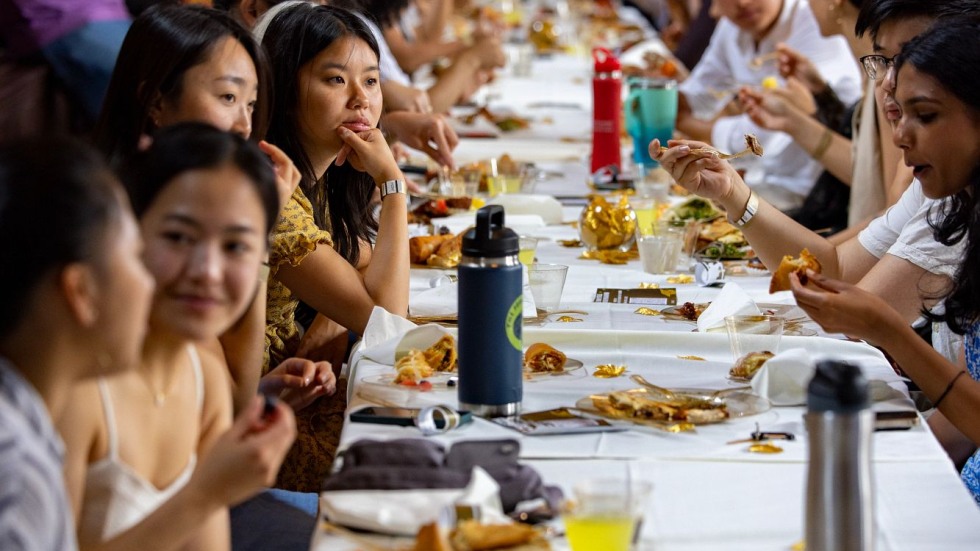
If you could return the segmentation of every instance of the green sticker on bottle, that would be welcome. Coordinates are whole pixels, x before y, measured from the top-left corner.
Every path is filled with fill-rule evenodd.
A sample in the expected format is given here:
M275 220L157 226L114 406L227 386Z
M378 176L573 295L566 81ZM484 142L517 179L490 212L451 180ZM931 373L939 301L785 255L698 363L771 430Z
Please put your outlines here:
M522 341L521 334L523 307L523 296L519 294L510 307L506 319L506 325L505 330L509 341L516 350L522 351Z

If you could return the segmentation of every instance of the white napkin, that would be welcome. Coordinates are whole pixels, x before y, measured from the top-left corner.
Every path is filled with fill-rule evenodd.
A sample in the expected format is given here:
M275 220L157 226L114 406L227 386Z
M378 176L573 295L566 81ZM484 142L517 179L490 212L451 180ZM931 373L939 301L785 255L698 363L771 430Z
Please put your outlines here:
M736 282L727 282L713 302L704 310L697 320L698 332L705 332L725 327L724 317L736 315L760 315L761 311L749 295Z
M787 406L806 405L807 387L813 375L815 368L814 361L805 349L798 348L781 352L767 361L752 379L751 385L755 393L770 400L773 406Z
M512 224L511 220L518 222L517 215L539 215L546 225L557 225L562 223L562 207L560 202L550 195L530 194L499 194L488 203L502 205L506 211L505 220L508 227Z
M479 506L482 522L493 523L508 522L502 511L499 495L499 487L495 480L480 467L474 467L469 485L462 489L390 490L357 490L324 492L320 494L320 508L330 521L345 526L394 535L415 536L421 526L436 521L443 509L456 503Z
M364 348L372 348L403 334L418 326L402 317L391 313L381 307L375 306L370 317L362 338L362 343Z
M766 362L753 378L751 384L755 393L770 400L773 406L795 406L806 405L807 389L815 371L815 365L823 357L812 357L805 349L797 348L781 352ZM884 409L906 409L913 407L905 394L889 386L889 381L875 379L869 381L869 395L871 402L888 402ZM900 377L896 376L890 382L901 381Z
M409 309L412 316L424 317L429 316L450 316L458 314L458 282L446 283L417 294L410 299ZM533 297L531 293L526 267L522 267L523 307L523 318L536 317L537 313Z

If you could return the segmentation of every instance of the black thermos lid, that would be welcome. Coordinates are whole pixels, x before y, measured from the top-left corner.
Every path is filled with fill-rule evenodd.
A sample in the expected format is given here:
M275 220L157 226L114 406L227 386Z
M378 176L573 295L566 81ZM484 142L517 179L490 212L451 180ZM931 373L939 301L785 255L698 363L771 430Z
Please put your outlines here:
M462 243L462 256L491 258L517 255L519 251L519 236L512 230L504 226L505 211L502 205L488 205L478 210L476 217L476 226L465 233Z
M859 367L843 362L831 360L818 362L815 373L808 386L807 406L810 412L821 412L854 413L868 408L870 404L868 382Z

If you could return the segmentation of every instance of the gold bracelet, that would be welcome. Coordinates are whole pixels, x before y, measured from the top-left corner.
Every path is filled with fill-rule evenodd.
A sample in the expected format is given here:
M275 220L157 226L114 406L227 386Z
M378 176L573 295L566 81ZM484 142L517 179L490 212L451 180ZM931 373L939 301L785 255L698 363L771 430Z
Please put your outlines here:
M833 130L826 128L816 148L811 155L813 159L819 161L830 147L833 136Z
M945 399L952 389L953 387L960 377L967 373L966 371L959 371L950 381L944 390L941 394L938 399L933 402L933 407L938 408L941 402Z

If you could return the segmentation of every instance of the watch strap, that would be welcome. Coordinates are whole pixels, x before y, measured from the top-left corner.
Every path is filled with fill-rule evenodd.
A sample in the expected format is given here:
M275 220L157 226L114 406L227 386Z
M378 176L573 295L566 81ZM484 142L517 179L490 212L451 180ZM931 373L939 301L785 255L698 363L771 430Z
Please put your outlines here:
M383 200L387 195L395 193L406 193L407 188L405 182L402 180L389 180L380 185L380 195Z
M751 191L742 216L737 220L732 222L737 228L741 228L747 225L755 215L758 209L759 203L757 194L753 191Z

